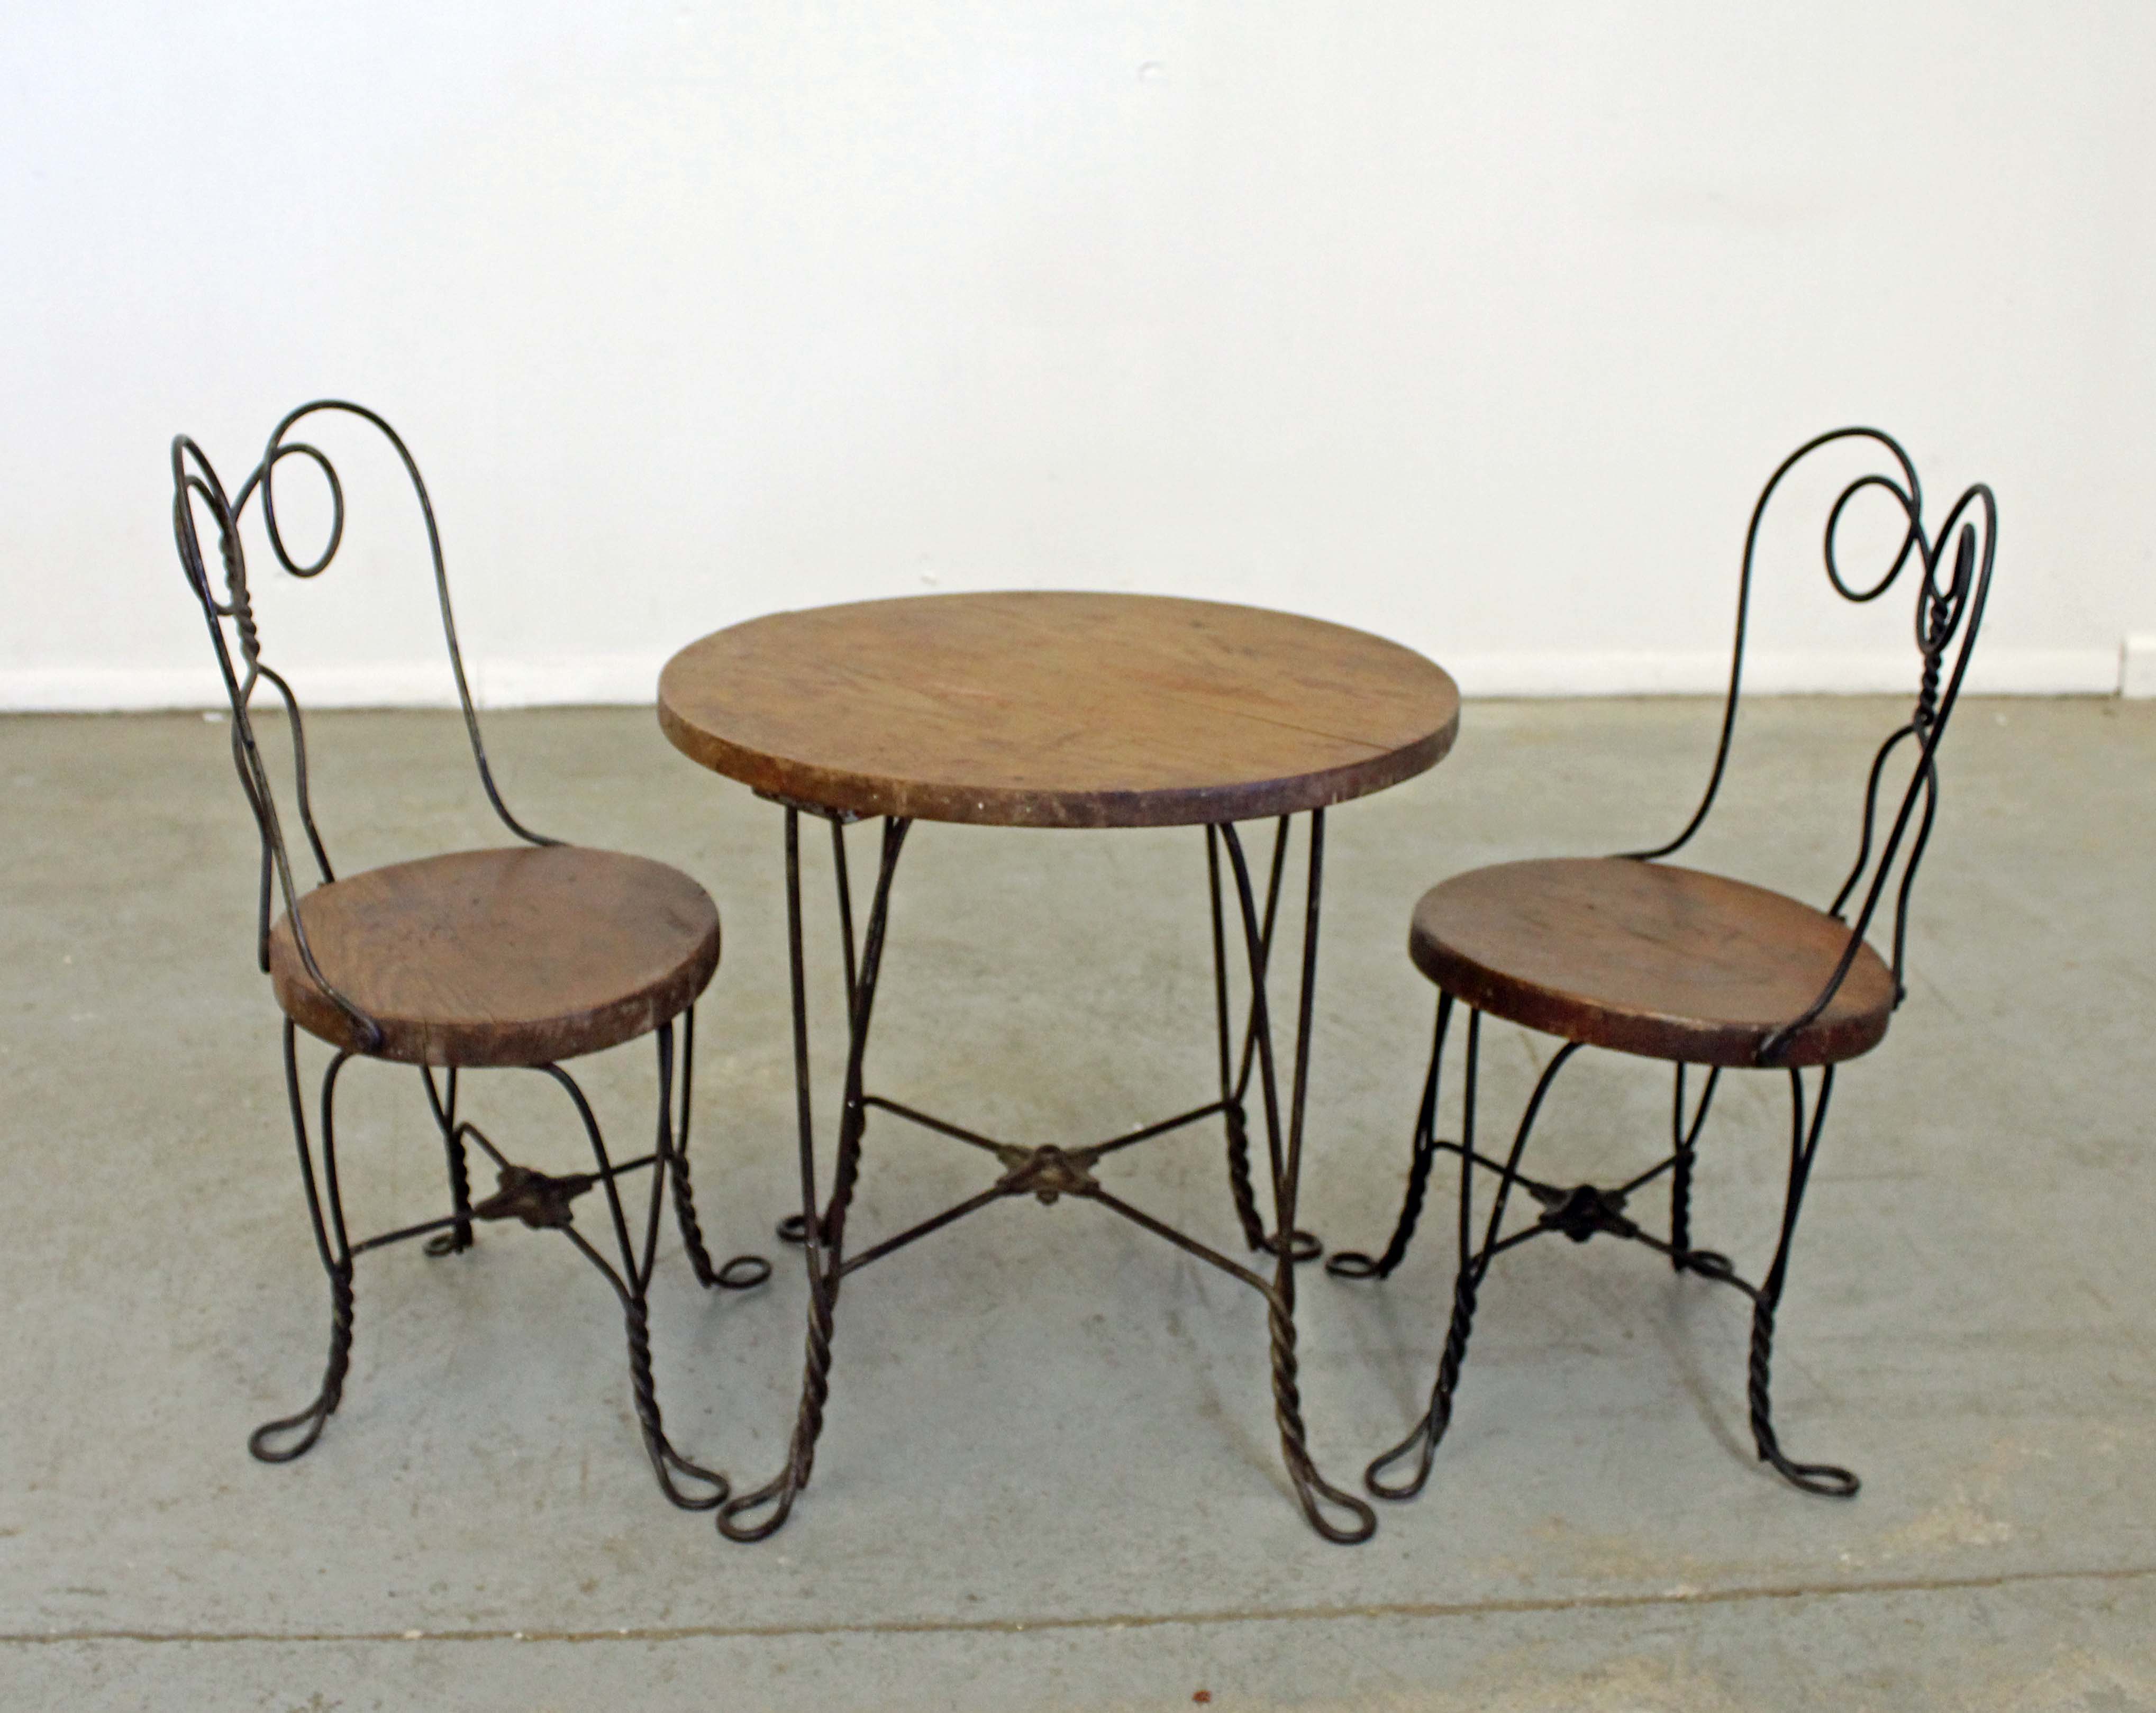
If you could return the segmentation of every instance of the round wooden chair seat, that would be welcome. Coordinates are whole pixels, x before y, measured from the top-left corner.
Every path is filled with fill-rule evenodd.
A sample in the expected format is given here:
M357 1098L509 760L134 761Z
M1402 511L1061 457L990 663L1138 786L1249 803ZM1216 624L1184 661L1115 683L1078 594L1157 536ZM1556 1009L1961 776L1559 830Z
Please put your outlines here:
M1564 1039L1658 1059L1727 1067L1755 1064L1760 1043L1814 1003L1849 942L1847 925L1783 895L1722 876L1660 863L1606 858L1530 860L1485 867L1456 876L1427 892L1414 911L1409 946L1416 966L1444 991L1483 1011ZM1867 943L1829 1006L1775 1057L1777 1065L1806 1066L1835 1062L1865 1053L1885 1036L1896 992L1891 971Z
M270 938L270 972L278 1002L295 1023L331 1044L400 1061L468 1067L540 1064L601 1050L651 1031L690 1006L709 982L719 960L720 925L713 900L693 880L669 866L634 856L566 845L458 852L373 869L320 887L299 900L310 946L325 979L381 1026L385 1039L370 1049L362 1031L306 973L287 915Z

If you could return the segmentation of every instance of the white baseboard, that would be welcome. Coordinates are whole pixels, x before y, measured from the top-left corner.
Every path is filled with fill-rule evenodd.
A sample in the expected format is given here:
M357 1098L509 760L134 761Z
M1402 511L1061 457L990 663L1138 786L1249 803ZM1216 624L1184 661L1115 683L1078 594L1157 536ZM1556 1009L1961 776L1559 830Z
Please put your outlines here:
M2125 697L2138 699L2156 698L2156 634L2128 635L2123 644L2119 664L2119 693Z
M1720 694L1727 689L1729 656L1717 653L1572 653L1471 654L1443 660L1468 695L1532 698ZM1915 695L1919 671L1914 649L1873 654L1780 653L1762 649L1748 656L1744 682L1747 691L1763 694ZM1987 649L1979 647L1966 687L1971 695L2114 695L2119 689L2118 660L2108 649Z
M1470 696L1531 698L1718 694L1727 686L1727 658L1725 654L1578 653L1439 654ZM0 668L0 712L91 712L207 709L224 705L223 689L213 672L155 668ZM650 705L664 655L654 654L480 660L470 663L475 696L481 707ZM2156 695L2156 637L2130 639L2123 655L2107 649L1979 649L1967 686L1973 695ZM1872 654L1757 653L1748 663L1746 688L1765 694L1914 694L1917 676L1912 651ZM444 664L436 661L327 668L293 673L295 690L308 707L454 707L454 686Z
M226 691L213 667L199 669L95 668L0 669L0 712L122 712L214 709L226 705ZM482 709L551 705L632 705L652 704L664 654L466 662L475 700ZM456 706L455 685L444 660L396 662L292 670L289 675L304 708L449 708Z

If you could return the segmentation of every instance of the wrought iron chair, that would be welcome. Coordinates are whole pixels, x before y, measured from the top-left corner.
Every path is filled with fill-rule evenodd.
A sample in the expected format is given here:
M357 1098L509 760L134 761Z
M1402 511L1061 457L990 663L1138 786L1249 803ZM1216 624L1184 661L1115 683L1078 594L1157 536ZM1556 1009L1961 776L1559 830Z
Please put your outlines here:
M1401 1500L1420 1491L1449 1422L1481 1286L1496 1256L1535 1237L1559 1232L1577 1244L1608 1233L1662 1253L1676 1270L1731 1285L1752 1300L1748 1399L1757 1454L1799 1489L1852 1496L1859 1479L1841 1466L1794 1462L1780 1449L1769 1410L1772 1348L1794 1235L1839 1064L1878 1044L1901 998L1909 896L1938 806L1937 755L1966 673L1989 589L1997 528L1994 495L1981 484L1963 493L1935 535L1925 531L1919 479L1901 445L1878 430L1847 428L1810 440L1779 466L1754 505L1743 558L1732 663L1717 753L1703 798L1685 829L1665 845L1615 857L1509 862L1458 874L1424 895L1413 914L1409 946L1414 963L1439 989L1434 1047L1415 1122L1406 1196L1383 1254L1337 1253L1327 1270L1347 1280L1385 1279L1407 1254L1437 1153L1459 1157L1458 1261L1447 1334L1428 1408L1407 1438L1368 1465L1365 1484L1375 1496ZM1922 671L1914 711L1882 743L1870 767L1856 857L1825 913L1761 887L1660 861L1680 849L1707 819L1728 763L1743 678L1747 620L1762 519L1785 475L1815 450L1841 442L1866 442L1881 464L1842 488L1825 525L1825 569L1835 592L1854 603L1878 600L1912 563L1920 567L1914 624ZM1779 1069L1789 1080L1791 1136L1778 1244L1763 1281L1742 1279L1727 1255L1692 1244L1689 1206L1697 1146L1722 1071L1747 1067ZM1615 1188L1544 1183L1520 1170L1536 1117L1559 1070L1590 1044L1675 1064L1671 1153ZM1563 1039L1535 1085L1507 1153L1501 1161L1477 1151L1476 1132L1481 1023L1486 1013ZM1907 526L1890 567L1866 587L1843 577L1836 538L1851 501L1876 490L1898 504ZM1435 1136L1443 1051L1455 1003L1469 1008L1460 1141ZM1671 1179L1668 1239L1648 1232L1629 1211L1640 1191L1665 1174ZM1906 745L1912 772L1883 839L1879 838L1881 777ZM1891 885L1895 889L1891 963L1866 941ZM1477 1242L1472 1191L1478 1171L1496 1177L1493 1200ZM1504 1218L1516 1187L1537 1204L1535 1219L1507 1233ZM1697 1103L1686 1110L1689 1068L1705 1070ZM1415 1467L1402 1480L1386 1472L1412 1456Z
M249 1448L263 1462L289 1462L312 1448L343 1395L352 1336L354 1261L366 1251L419 1237L438 1258L470 1248L475 1222L510 1218L561 1233L608 1279L624 1313L634 1399L646 1451L665 1496L685 1509L711 1510L729 1496L726 1478L681 1456L665 1436L651 1372L647 1303L667 1188L695 1276L706 1287L748 1288L769 1275L767 1262L742 1255L715 1268L702 1239L691 1198L687 1155L696 1001L716 971L721 942L717 912L706 891L680 872L639 857L575 847L531 831L507 810L492 777L458 645L439 534L428 491L408 449L388 423L363 406L324 399L296 408L278 423L262 459L232 499L197 444L183 435L172 443L175 536L183 570L204 613L230 703L233 759L261 838L257 955L284 1013L283 1062L307 1208L332 1300L329 1357L319 1393L305 1408L254 1429ZM449 659L483 792L517 845L428 857L337 879L314 817L300 706L285 679L264 662L240 537L240 517L258 495L263 531L279 565L300 579L326 570L343 539L345 497L336 471L320 449L289 437L302 420L325 412L357 418L382 433L403 463L425 525ZM354 1242L346 1231L336 1158L333 1103L341 1072L355 1057L416 1065L447 1160L451 1213ZM557 1177L515 1163L459 1110L459 1073L480 1068L516 1067L547 1077L568 1099L590 1144L593 1171ZM615 1162L583 1091L560 1063L649 1034L655 1036L659 1079L656 1142L649 1155ZM311 464L326 485L331 510L326 546L313 562L295 562L280 532L274 487L279 464L294 457ZM304 892L296 878L254 705L265 685L290 725L293 805L319 880ZM296 1036L302 1028L333 1049L319 1090L319 1161L309 1131ZM572 1202L596 1187L604 1197L618 1265L574 1223ZM475 1203L468 1186L466 1144L475 1145L497 1170L497 1192ZM649 1200L639 1233L623 1203L622 1178L648 1170ZM198 510L214 525L223 586L220 596L203 551Z

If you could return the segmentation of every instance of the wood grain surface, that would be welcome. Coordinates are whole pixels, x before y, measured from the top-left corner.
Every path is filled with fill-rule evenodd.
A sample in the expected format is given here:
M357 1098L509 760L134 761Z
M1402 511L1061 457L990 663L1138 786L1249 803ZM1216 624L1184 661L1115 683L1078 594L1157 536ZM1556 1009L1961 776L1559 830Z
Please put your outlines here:
M658 713L667 737L696 762L773 795L857 814L1024 826L1090 828L1180 825L1295 813L1379 790L1429 769L1445 754L1456 731L1460 696L1450 676L1414 650L1352 628L1270 610L1178 598L1108 593L1015 592L909 597L776 613L711 634L678 653L661 674Z
M568 1059L635 1039L686 1008L708 983L719 960L720 931L716 906L701 886L680 871L643 858L574 846L462 851L367 871L316 889L299 901L311 948L326 979L382 1025L387 1037L376 1056L443 1066L531 1065ZM288 917L280 917L271 938L271 977L279 1003L300 1026L333 1044L366 1051L364 1035L305 972Z
M1413 914L1409 949L1418 967L1444 990L1483 1010L1554 1035L1645 1056L1709 1065L1753 1065L1760 1042L1809 1008L1827 982L1849 941L1848 926L1784 895L1714 874L1663 864L1608 858L1522 861L1478 869L1450 879L1424 895ZM1774 1062L1795 1067L1834 1062L1863 1054L1885 1036L1895 994L1891 972L1866 944L1834 999Z

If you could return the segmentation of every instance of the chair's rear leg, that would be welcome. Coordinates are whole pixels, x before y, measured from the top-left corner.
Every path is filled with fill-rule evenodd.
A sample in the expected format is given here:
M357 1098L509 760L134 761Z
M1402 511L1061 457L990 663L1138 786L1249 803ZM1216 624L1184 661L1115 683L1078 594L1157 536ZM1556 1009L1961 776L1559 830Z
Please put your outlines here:
M1691 1249L1690 1223L1692 1159L1690 1151L1680 1147L1672 1172L1671 1192L1671 1264L1674 1271L1685 1271L1685 1257ZM1681 1097L1682 1068L1679 1066L1680 1100Z
M453 1132L446 1141L447 1162L453 1202L453 1211L456 1222L450 1233L450 1252L459 1252L469 1249L474 1241L471 1218L471 1204L466 1151L461 1136Z
M1443 1053L1453 1002L1451 995L1440 992L1432 1050L1411 1143L1410 1165L1403 1203L1394 1228L1382 1254L1374 1259L1361 1252L1339 1251L1327 1259L1326 1269L1332 1276L1354 1280L1387 1278L1404 1260L1415 1231L1424 1204L1435 1155L1436 1113ZM1471 1167L1467 1155L1462 1154L1463 1172Z
M1830 1496L1853 1497L1861 1484L1852 1472L1837 1465L1797 1463L1784 1454L1771 1422L1771 1362L1776 1314L1783 1292L1793 1239L1813 1160L1823 1128L1833 1081L1833 1066L1827 1067L1822 1074L1815 1110L1807 1127L1801 1074L1790 1070L1793 1115L1791 1154L1784 1216L1776 1254L1765 1281L1756 1293L1748 1369L1748 1402L1758 1454L1792 1484L1805 1490Z
M437 1093L430 1066L420 1067L430 1104L443 1138L454 1223L449 1230L429 1239L423 1249L429 1257L440 1257L465 1251L473 1246L474 1234L466 1148L457 1118L459 1089L458 1070L453 1066L445 1073L446 1094Z
M764 1283L771 1275L770 1262L754 1254L737 1255L721 1266L715 1266L707 1249L694 1203L688 1155L694 1050L694 1008L684 1013L678 1123L670 1117L670 1091L673 1089L671 1023L657 1030L660 1095L658 1146L670 1170L675 1215L693 1272L700 1285L708 1289L743 1290Z

